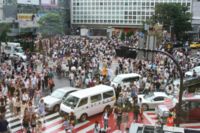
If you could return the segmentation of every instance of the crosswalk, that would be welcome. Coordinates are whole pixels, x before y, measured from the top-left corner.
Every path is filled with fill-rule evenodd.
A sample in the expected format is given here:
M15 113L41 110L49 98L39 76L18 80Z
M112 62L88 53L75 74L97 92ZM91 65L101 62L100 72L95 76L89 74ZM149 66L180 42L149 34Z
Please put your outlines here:
M42 131L44 132L42 133L66 133L65 128L64 130L63 122L64 122L62 117L60 116L58 112L54 112L56 113L47 113L44 118L39 119L36 121L41 121L45 120L45 123L41 124L43 125ZM17 116L9 111L8 105L6 108L7 110L5 116L5 117L9 123L10 132L13 133L22 133L23 129L22 122L22 118L21 116ZM89 133L93 132L94 126L94 120L87 120L87 121L80 123L76 124L74 128L74 131L77 133ZM37 111L37 108L35 108L35 111ZM102 128L102 125L101 126Z
M155 111L145 111L143 114L145 118L149 121L151 125L154 125L158 123L158 118L156 114L155 115ZM199 130L200 126L200 123L184 123L179 125L181 126L179 127L188 128L198 128Z

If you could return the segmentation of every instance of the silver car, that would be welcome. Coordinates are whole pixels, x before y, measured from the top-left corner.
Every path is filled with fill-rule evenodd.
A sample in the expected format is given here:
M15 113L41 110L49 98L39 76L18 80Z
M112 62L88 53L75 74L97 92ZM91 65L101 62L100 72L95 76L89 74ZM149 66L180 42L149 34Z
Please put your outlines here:
M57 89L51 93L52 94L47 96L43 98L42 99L44 100L45 106L46 111L50 112L51 111L58 112L60 108L60 105L63 99L64 99L71 93L79 90L81 89L70 87L63 87L65 88L61 88Z
M154 93L150 93L147 95L138 95L138 102L139 100L139 103L141 98L141 103L144 110L155 109L155 107L156 107L161 104L165 104L164 103L165 98L171 98L173 97L168 95L164 92L152 92Z

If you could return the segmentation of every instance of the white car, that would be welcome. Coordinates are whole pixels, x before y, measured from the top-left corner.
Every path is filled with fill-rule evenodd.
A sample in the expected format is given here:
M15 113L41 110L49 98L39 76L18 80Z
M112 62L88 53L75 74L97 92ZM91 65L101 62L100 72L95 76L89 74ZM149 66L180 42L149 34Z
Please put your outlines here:
M164 92L154 92L152 93L147 94L149 95L145 95L141 94L143 95L138 95L138 101L139 103L141 98L142 102L141 100L142 107L144 108L144 110L154 109L159 105L164 103L165 98L169 98L173 97L168 95Z
M138 81L141 76L142 75L140 75L136 73L130 73L128 74L120 74L115 77L111 82L111 86L116 87L119 85L122 87L125 85L126 86L130 86L130 83L133 83L134 81Z
M185 77L193 77L193 70L195 70L198 77L199 75L200 77L200 66L196 66L198 67L195 67L186 72L185 73Z
M69 87L63 87L65 88L61 88L57 89L51 93L52 94L47 96L43 98L42 99L44 100L45 106L46 111L52 111L56 112L59 111L61 102L62 102L62 100L66 98L70 93L80 90L80 89Z

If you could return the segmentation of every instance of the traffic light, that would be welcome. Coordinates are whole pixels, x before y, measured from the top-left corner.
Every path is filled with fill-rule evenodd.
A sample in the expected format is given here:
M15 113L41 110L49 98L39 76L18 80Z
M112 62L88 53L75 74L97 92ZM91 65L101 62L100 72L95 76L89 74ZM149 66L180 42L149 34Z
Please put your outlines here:
M126 58L130 58L135 59L137 56L137 51L130 48L129 47L121 46L121 47L116 49L116 52L117 56Z

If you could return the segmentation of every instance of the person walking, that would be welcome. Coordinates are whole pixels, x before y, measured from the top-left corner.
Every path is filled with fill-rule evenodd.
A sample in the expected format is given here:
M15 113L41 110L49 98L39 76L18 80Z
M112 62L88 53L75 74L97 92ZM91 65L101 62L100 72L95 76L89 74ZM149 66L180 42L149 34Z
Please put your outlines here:
M166 125L171 127L174 126L174 119L172 114L169 114L169 117L167 119Z
M138 105L136 104L135 104L133 109L134 119L135 122L138 122L138 118L140 111L140 109Z
M121 108L118 108L117 113L116 111L117 120L116 118L117 122L117 128L120 130L121 125L122 121L122 115L123 113Z
M30 124L32 129L32 133L35 133L36 123L36 114L34 112L31 117Z
M7 120L3 118L5 117L1 115L0 116L0 133L9 133L8 124L9 124Z
M104 127L104 131L106 131L108 127L108 123L109 115L107 108L103 114L103 119Z
M41 100L38 107L38 113L41 118L42 118L44 123L45 123L45 118L44 117L46 113L45 112L45 107L44 100L42 98Z
M95 121L94 129L94 133L99 133L100 131L100 126L98 121Z

